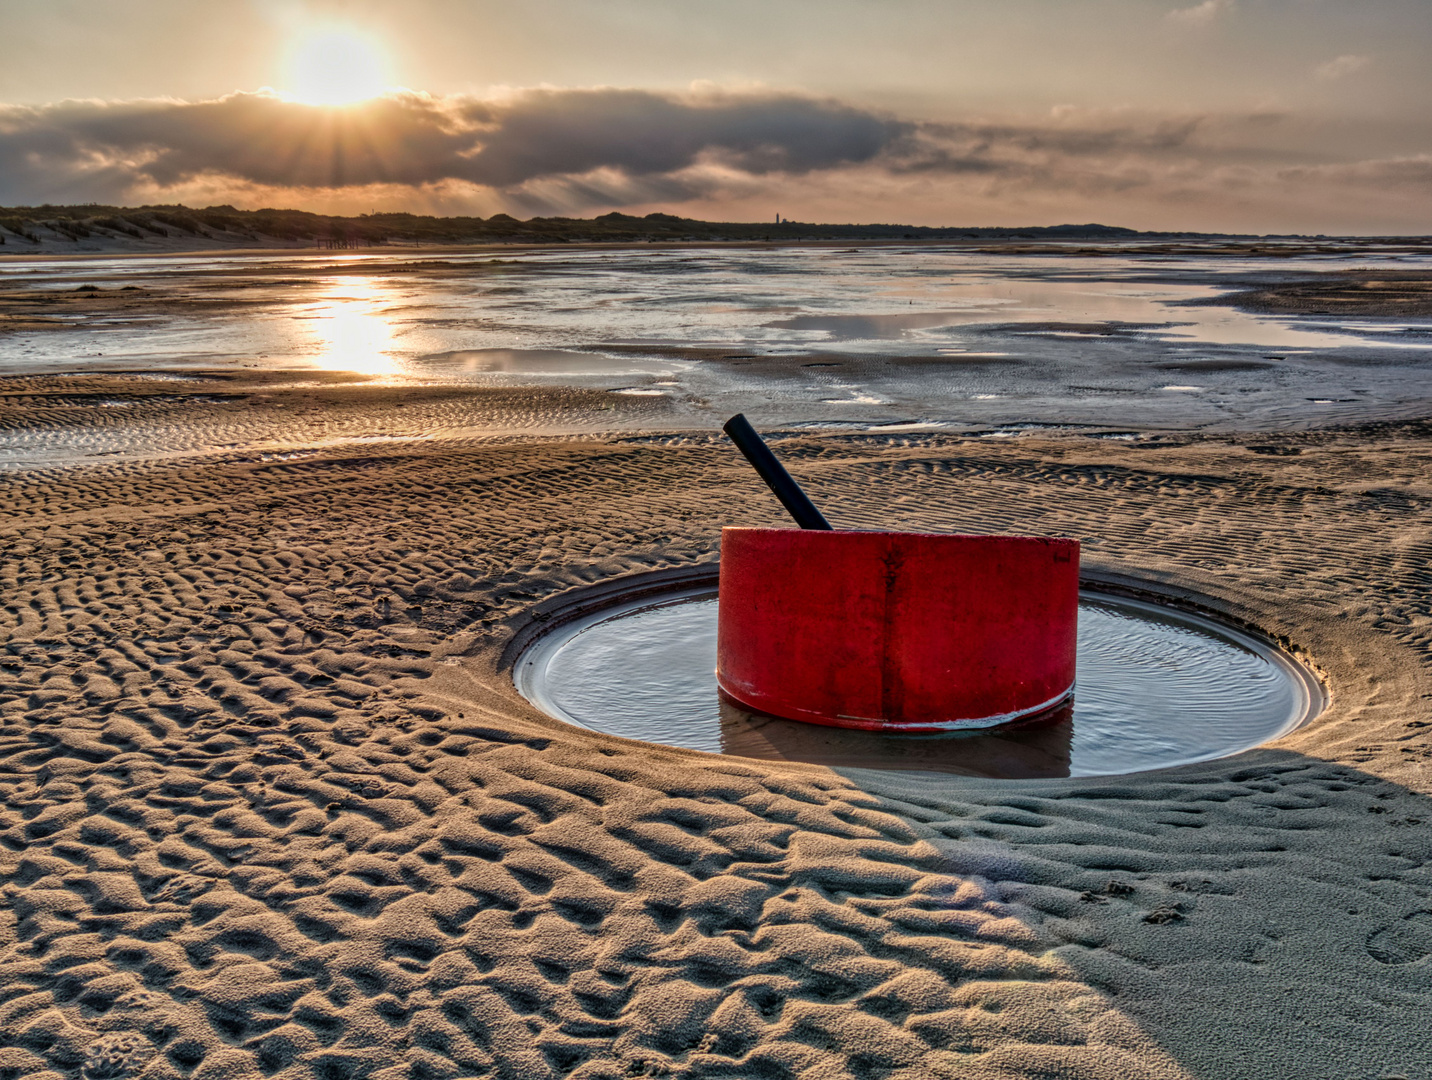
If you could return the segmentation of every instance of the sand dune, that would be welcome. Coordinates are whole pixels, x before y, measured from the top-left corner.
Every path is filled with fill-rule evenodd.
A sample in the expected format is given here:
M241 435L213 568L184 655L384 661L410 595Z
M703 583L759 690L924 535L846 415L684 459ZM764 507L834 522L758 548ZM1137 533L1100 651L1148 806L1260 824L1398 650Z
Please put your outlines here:
M111 427L51 385L9 383L0 417L29 465L4 474L4 611L0 652L0 1077L125 1077L1066 1077L1425 1076L1432 1058L1432 674L1432 431L1425 423L1241 438L1165 434L1147 442L804 434L780 450L833 520L845 525L1056 532L1083 536L1090 570L1156 582L1279 634L1327 675L1333 704L1317 723L1273 747L1221 762L1137 777L1016 783L825 770L659 749L569 728L538 715L511 688L500 650L537 600L613 575L713 560L720 523L776 523L775 508L729 450L707 435L610 433L609 396L508 391L393 395L272 385L268 402L162 398L163 383L127 381L97 391L135 402ZM79 465L35 456L44 432L58 445L84 435L113 456ZM654 429L669 404L628 397L622 408ZM334 442L385 433L401 441Z

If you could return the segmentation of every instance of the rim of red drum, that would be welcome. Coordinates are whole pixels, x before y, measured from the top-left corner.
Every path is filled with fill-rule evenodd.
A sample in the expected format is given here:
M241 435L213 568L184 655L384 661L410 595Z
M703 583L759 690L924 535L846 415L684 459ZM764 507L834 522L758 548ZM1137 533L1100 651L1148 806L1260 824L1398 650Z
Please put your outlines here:
M1051 537L849 530L829 531L729 527L723 530L717 677L719 690L731 701L753 711L826 726L897 732L933 732L993 727L1024 720L1057 707L1073 693L1078 601L1078 540Z
M1024 710L987 717L928 722L924 723L912 722L901 723L839 714L833 719L816 712L793 710L776 713L770 707L754 704L743 700L722 685L718 672L718 695L744 710L817 725L869 731L916 734L923 733L935 734L965 730L980 730L1011 725L1021 721L1030 721L1032 726L1038 726L1037 718L1044 713L1057 715L1061 706L1072 698L1075 688L1072 684L1063 692L1049 701Z

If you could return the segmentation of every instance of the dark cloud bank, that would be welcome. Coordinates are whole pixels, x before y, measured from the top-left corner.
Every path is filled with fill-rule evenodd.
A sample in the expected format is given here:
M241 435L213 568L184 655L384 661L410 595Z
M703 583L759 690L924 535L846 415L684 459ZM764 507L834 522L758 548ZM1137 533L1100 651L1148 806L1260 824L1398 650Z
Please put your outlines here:
M860 192L935 181L949 185L1087 196L1141 189L1154 198L1194 200L1277 181L1310 187L1371 183L1432 187L1432 159L1421 157L1365 162L1327 162L1258 150L1258 131L1281 122L1278 117L1052 117L1048 122L1020 125L913 122L837 101L783 93L668 94L628 89L553 89L522 92L500 101L404 92L349 108L314 108L268 93L241 93L210 101L67 102L37 107L0 106L0 204L152 201L191 191L339 192L374 187L420 190L466 185L495 194L505 205L539 211L570 211L702 198L783 179L851 173Z
M351 108L314 108L267 94L237 94L214 101L67 102L38 108L0 108L0 198L13 202L26 193L76 185L111 197L140 184L164 189L216 176L272 187L343 188L379 184L422 185L456 180L506 191L534 181L609 171L637 179L670 176L704 162L756 177L775 172L798 174L873 161L913 134L913 125L841 104L791 95L679 98L640 90L536 90L499 103L401 93Z

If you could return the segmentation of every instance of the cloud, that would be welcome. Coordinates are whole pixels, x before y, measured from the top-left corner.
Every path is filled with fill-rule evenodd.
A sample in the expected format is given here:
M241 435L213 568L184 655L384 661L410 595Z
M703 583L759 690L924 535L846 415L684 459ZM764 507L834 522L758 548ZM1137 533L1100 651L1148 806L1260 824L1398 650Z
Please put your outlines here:
M1204 117L1104 115L1068 108L1043 123L938 123L910 121L832 100L785 93L659 93L643 89L530 89L494 99L401 92L350 108L318 108L270 93L241 93L210 101L147 100L128 102L70 101L48 106L0 108L0 203L172 201L234 189L241 200L292 191L312 202L314 193L422 192L428 202L435 189L486 192L488 205L542 214L685 201L756 189L763 178L805 176L871 166L888 176L983 177L986 183L1008 186L1042 184L1082 190L1133 185L1155 159L1211 152L1193 145L1200 134L1218 128Z
M789 94L669 95L640 90L530 90L499 101L400 92L351 108L322 108L296 103L270 93L241 93L210 101L65 102L47 107L0 107L0 196L7 200L53 185L66 192L172 189L218 176L260 186L342 189L370 185L424 185L456 180L499 189L516 189L529 182L606 170L634 179L671 175L704 160L756 175L776 172L797 174L871 160L911 131L910 124L841 103Z
M526 93L493 113L494 126L483 134L483 147L471 157L471 180L495 186L512 186L537 177L582 173L599 168L617 168L634 177L673 173L706 157L750 174L801 173L871 160L913 129L910 124L831 101L784 95L765 96L715 95L703 98L673 98L643 90L547 90Z
M1345 137L1291 113L1179 114L1066 107L1040 115L935 122L901 118L832 99L774 91L664 93L647 90L541 88L485 98L400 92L354 107L318 109L268 92L235 94L213 100L68 101L44 106L0 106L0 204L78 203L292 206L338 213L385 209L435 213L583 214L614 209L764 218L778 209L788 216L931 223L1097 220L1157 227L1354 231L1358 220L1380 231L1426 231L1427 158L1384 153L1363 161L1346 152Z
M1166 18L1171 21L1188 25L1205 25L1211 23L1221 15L1234 9L1236 5L1235 0L1205 0L1193 6L1168 11Z
M1362 188L1373 187L1386 194L1397 189L1426 198L1432 196L1432 153L1399 157L1374 159L1355 162L1290 167L1279 171L1280 179L1293 182L1343 185Z
M1360 71L1369 65L1371 58L1365 55L1353 54L1342 54L1317 67L1314 73L1318 79L1326 81L1336 80Z

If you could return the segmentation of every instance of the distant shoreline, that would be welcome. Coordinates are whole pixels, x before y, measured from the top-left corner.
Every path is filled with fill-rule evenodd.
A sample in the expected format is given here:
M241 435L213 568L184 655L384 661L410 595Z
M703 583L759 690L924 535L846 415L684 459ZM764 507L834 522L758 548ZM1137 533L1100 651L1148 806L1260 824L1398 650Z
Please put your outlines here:
M1317 256L1396 255L1432 255L1432 238L1408 237L1319 239L1273 238L1246 240L1210 236L1173 241L1113 242L1092 245L1088 238L1032 244L1021 239L964 241L944 239L902 240L884 238L781 240L599 240L551 241L495 240L476 242L431 243L396 241L358 248L325 248L301 243L235 242L226 247L164 239L156 243L91 243L84 246L42 243L26 249L0 245L0 264L102 257L143 259L179 255L193 257L332 257L413 253L434 256L495 252L646 249L657 250L721 247L750 249L864 247L964 247L972 254L1078 257L1167 256L1291 259Z
M1184 245L1195 245L1206 255L1208 245L1231 247L1241 254L1278 254L1345 251L1348 245L1432 250L1432 237L1347 237L1142 231L1098 224L1011 227L969 226L932 227L895 224L818 224L798 222L710 222L656 213L642 217L613 213L591 218L535 217L524 222L501 214L489 218L424 216L401 213L381 213L352 217L321 215L297 210L240 210L227 206L193 209L182 206L117 207L94 205L0 208L0 259L41 255L153 254L252 251L360 251L411 246L425 248L651 244L676 245L708 244L919 243L994 245L1001 251L1027 248L1029 253L1067 254L1069 244L1098 245L1088 253L1101 254L1120 243L1167 249L1149 253L1178 254Z

